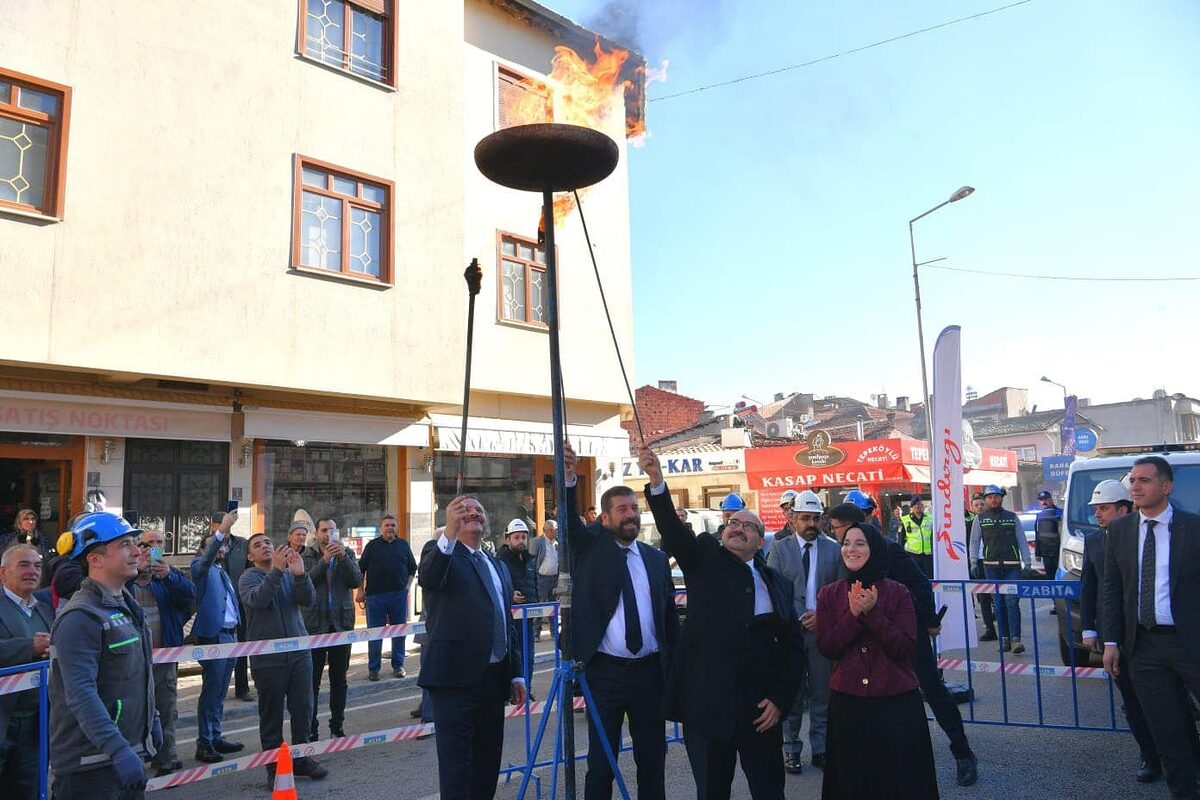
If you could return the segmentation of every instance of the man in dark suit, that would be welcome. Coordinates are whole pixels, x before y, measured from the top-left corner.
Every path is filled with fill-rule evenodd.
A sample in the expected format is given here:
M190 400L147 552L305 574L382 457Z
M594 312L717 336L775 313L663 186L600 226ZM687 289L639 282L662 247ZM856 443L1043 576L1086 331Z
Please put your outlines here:
M243 573L249 565L248 556L248 540L233 534L230 530L228 537L227 550L223 560L223 565L236 591ZM245 702L254 702L256 698L249 686L248 657L238 657L235 662L233 679L236 699ZM244 606L240 609L239 622L236 633L237 641L242 642L246 641L246 625L247 613ZM211 518L211 532L216 533L224 519L225 513L218 511Z
M793 601L792 583L768 566L761 554L765 533L762 522L754 513L744 509L732 513L719 538L709 533L695 534L679 522L656 456L649 448L642 448L638 461L649 480L645 494L666 551L676 559L685 577L688 594L688 616L678 654L673 663L667 693L667 718L683 722L685 744L697 787L698 800L729 798L735 765L739 757L753 800L782 800L784 793L781 722L785 713L791 709L800 685L804 653Z
M4 597L0 597L0 667L15 666L45 660L48 654L54 613L49 605L33 597L41 575L42 557L39 548L31 544L16 544L4 551L0 566ZM25 800L37 797L39 746L39 697L37 688L0 696L0 786L5 787L3 796Z
M1178 701L1185 689L1200 696L1200 516L1169 505L1174 472L1165 458L1150 456L1136 460L1130 474L1130 495L1139 512L1117 519L1109 525L1105 559L1103 632L1105 669L1114 677L1120 676L1122 651L1166 771L1168 785L1175 798L1200 798L1196 782L1197 770L1191 747L1190 727L1194 725L1189 706Z
M574 582L569 655L585 665L585 676L604 729L603 733L615 757L619 753L620 731L627 715L637 769L638 797L642 800L657 800L665 797L665 720L663 702L671 648L677 638L679 626L668 559L663 552L637 540L641 520L635 492L624 485L612 487L602 495L600 519L587 526L579 515L576 494L576 455L569 443L564 443L568 553L572 560ZM589 744L585 800L606 800L612 796L613 774L597 728L589 713Z
M444 800L490 800L495 794L503 744L504 704L511 697L515 705L523 705L527 694L511 611L512 588L507 569L480 547L489 527L485 510L475 496L456 496L447 507L445 531L422 556L418 581L424 593L428 641L424 644L418 685L430 691L436 735L440 796Z
M1113 521L1131 512L1132 504L1128 490L1118 480L1107 480L1097 483L1089 503L1100 529L1086 536L1080 582L1080 623L1082 643L1088 648L1098 653L1102 652L1098 631L1102 630L1102 608L1099 604L1100 589L1104 582L1107 529ZM1141 761L1135 777L1138 782L1153 782L1161 776L1161 763L1154 741L1132 683L1126 657L1122 654L1116 679L1116 683L1121 695L1127 721L1140 749Z

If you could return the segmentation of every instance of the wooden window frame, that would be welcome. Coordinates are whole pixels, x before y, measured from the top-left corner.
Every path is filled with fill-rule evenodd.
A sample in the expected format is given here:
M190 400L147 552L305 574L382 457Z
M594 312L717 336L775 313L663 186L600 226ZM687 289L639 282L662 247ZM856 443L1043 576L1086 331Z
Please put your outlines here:
M548 323L530 320L530 312L532 305L532 282L530 278L530 272L535 270L548 273L547 264L527 260L518 256L505 256L502 247L504 239L511 239L517 243L531 246L535 249L544 248L535 238L531 239L511 232L497 231L496 242L497 288L497 321L502 324L520 327L538 331L549 331ZM503 263L506 260L517 262L525 266L526 314L524 320L511 319L504 317L503 288ZM557 248L555 252L557 258Z
M340 68L307 52L307 0L298 0L297 53L303 59L368 82L397 89L398 70L396 66L396 43L398 39L398 17L395 6L395 0L341 0L344 4L343 31L343 62ZM351 29L352 11L356 9L382 18L384 37L382 56L384 74L382 79L359 73L350 68L350 49L346 47Z
M521 82L526 82L536 85L545 97L547 108L547 121L553 121L553 95L547 82L539 78L525 74L516 69L496 62L495 77L495 117L494 124L496 130L514 126L511 124L505 124L502 115L503 106L501 95L501 87L502 79L506 78Z
M292 235L291 269L307 274L365 283L371 285L389 287L394 285L393 226L394 183L386 179L305 156L298 154L294 156ZM305 265L301 261L301 226L304 192L310 192L342 201L340 270L336 271ZM350 267L350 234L349 209L354 207L378 212L383 220L380 247L380 276L351 272ZM307 166L327 173L329 177L325 190L303 183L303 170ZM358 197L353 198L330 188L334 176L359 182ZM373 184L384 188L385 198L382 206L362 197L362 182Z
M65 188L72 91L70 87L0 67L0 80L13 84L17 90L23 84L34 90L58 95L59 101L59 111L56 117L19 107L12 92L6 97L0 97L0 116L47 128L49 132L44 180L43 204L36 206L0 200L0 209L9 209L62 219L65 205Z

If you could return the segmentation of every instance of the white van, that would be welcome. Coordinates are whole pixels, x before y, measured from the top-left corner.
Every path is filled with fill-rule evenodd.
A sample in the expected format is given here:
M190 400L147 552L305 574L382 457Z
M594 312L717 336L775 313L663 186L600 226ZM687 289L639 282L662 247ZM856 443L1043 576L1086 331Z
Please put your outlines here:
M1099 530L1089 504L1094 489L1100 481L1111 479L1120 480L1128 473L1137 459L1149 455L1164 456L1175 472L1171 501L1174 506L1193 513L1200 513L1200 445L1181 444L1123 448L1102 448L1098 457L1077 460L1070 466L1063 503L1063 520L1057 580L1080 580L1083 561L1084 536ZM1076 666L1088 666L1090 658L1098 662L1098 658L1082 648L1078 601L1057 600L1060 652L1064 665L1069 665L1071 655L1068 641L1067 608L1071 622Z

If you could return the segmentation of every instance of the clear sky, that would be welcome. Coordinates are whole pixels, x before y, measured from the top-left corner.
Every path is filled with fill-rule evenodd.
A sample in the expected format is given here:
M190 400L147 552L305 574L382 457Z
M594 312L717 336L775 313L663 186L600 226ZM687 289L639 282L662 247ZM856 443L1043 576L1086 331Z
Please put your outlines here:
M977 193L916 223L917 260L945 257L944 265L973 270L1091 277L1200 276L1200 5L1193 0L1035 0L1005 11L813 66L648 105L650 139L630 155L635 321L635 385L674 378L681 392L721 406L745 394L768 402L774 392L803 391L856 396L921 394L907 221L969 183ZM963 326L963 381L983 393L1002 385L1028 388L1041 409L1061 407L1061 390L1038 380L1046 375L1096 403L1150 396L1155 387L1200 396L1200 283L1091 283L1040 281L922 270L927 347L947 324ZM589 0L542 0L561 14L623 36L655 62L670 59L669 81L650 87L651 98L824 56L1006 4L1004 0L655 0L612 4Z

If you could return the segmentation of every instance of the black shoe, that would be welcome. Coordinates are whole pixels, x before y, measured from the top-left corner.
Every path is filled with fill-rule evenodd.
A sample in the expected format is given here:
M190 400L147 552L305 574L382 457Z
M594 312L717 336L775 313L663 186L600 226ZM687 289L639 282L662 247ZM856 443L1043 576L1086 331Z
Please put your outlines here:
M320 780L324 778L328 775L328 770L322 766L310 756L297 759L294 765L294 775L307 777L312 780Z
M1140 783L1152 783L1156 781L1160 778L1162 773L1156 762L1144 759L1140 763L1139 767L1135 774L1136 781Z
M239 752L243 750L245 746L244 744L231 742L222 738L213 741L211 748L220 754L230 754Z
M392 673L394 678L406 678L407 674L406 670L402 667L398 668L394 668Z
M368 680L374 682L379 680L379 670L370 670L368 676Z
M786 764L785 768L787 773L792 774L802 774L803 772L802 758L800 753L791 753L786 758Z
M996 641L998 637L996 631L992 628L988 628L984 633L979 636L979 641Z
M813 766L819 769L824 769L826 765L826 755L822 753L823 754L814 754L811 759L812 766Z
M1012 648L1011 641L1009 637L1002 637L1000 649L1004 652L1011 652Z
M346 735L342 727L338 726L331 726L330 731L331 737L336 738L345 738ZM315 736L311 741L316 741Z
M411 718L418 719L423 716L423 705L419 704L416 708L410 711L409 715Z
M975 784L978 778L978 764L976 756L973 754L965 758L957 759L957 773L956 780L958 785L966 787Z
M265 786L268 791L273 793L275 781L275 765L271 765L267 767L267 774Z
M223 761L223 757L212 745L198 744L195 754L195 760L205 763L219 763Z
M182 762L177 759L160 766L156 769L155 777L162 777L173 773L183 768Z
M256 696L251 691L247 690L245 691L236 693L236 699L243 702L255 702Z

